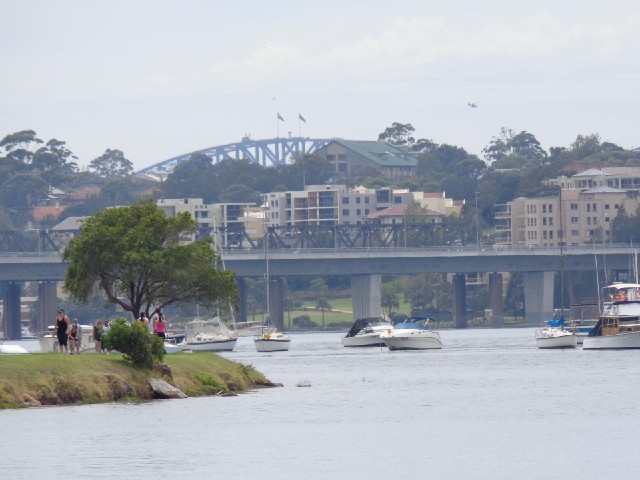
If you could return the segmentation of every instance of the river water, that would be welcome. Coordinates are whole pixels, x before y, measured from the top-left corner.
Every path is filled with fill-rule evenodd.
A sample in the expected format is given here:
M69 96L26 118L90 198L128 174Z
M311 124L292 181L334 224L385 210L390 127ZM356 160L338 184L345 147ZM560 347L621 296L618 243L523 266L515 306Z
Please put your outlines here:
M537 350L532 329L495 329L487 330L442 330L443 350L393 353L385 349L346 349L340 344L341 333L293 334L290 352L256 353L251 338L240 338L236 350L223 356L253 366L284 387L256 391L234 397L215 397L159 401L140 404L113 404L0 411L0 470L3 479L131 478L180 479L236 478L241 479L492 479L568 479L637 478L640 462L637 444L640 421L638 409L640 351Z

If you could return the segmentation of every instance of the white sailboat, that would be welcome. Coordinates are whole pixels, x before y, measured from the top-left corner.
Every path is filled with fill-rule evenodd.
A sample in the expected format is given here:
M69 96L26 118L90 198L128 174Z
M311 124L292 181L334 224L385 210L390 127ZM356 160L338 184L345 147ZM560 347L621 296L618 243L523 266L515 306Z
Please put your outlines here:
M286 333L277 331L271 320L269 300L270 286L268 246L268 236L265 231L265 244L266 280L267 317L259 334L254 337L254 342L257 352L265 352L288 351L290 347L291 339Z
M536 346L540 349L552 349L575 348L578 343L578 336L574 331L565 329L564 308L564 256L563 245L564 241L562 211L562 192L560 189L560 197L559 201L560 207L560 292L561 314L559 319L549 319L544 327L536 331L535 336Z

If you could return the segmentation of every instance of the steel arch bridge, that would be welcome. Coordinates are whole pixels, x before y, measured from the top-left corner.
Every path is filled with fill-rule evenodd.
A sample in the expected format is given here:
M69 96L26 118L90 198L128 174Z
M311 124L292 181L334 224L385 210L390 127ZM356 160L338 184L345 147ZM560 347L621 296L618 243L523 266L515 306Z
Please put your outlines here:
M275 166L284 165L287 159L296 154L311 154L329 143L333 139L314 139L306 137L300 137L276 138L264 140L254 140L244 136L240 142L216 146L192 152L168 159L141 170L140 173L166 175L172 172L178 164L189 159L193 153L202 153L210 157L213 163L218 163L225 159L244 159L265 166Z

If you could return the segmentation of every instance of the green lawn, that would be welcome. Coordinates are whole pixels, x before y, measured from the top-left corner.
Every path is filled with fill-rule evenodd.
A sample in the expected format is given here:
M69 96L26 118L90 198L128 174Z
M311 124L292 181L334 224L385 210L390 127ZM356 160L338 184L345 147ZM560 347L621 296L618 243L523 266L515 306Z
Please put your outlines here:
M324 312L324 325L329 326L336 324L350 324L354 322L353 313L352 298L340 298L338 299L329 299L328 301L331 306L332 310ZM285 312L285 326L290 327L289 320L301 315L306 315L320 327L323 325L322 318L322 311L314 309L318 301L305 301L303 304L303 309ZM410 314L410 304L401 302L400 309L401 313Z

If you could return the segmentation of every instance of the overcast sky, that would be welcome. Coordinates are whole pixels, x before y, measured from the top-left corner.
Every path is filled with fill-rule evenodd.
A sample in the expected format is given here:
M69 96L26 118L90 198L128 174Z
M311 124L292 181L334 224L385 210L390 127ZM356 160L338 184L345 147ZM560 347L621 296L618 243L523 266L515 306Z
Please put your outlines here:
M456 145L478 155L503 128L533 133L547 151L552 146L569 147L578 134L600 133L601 138L627 148L640 147L640 2L630 0L500 1L428 0L304 1L269 0L241 1L0 0L0 136L31 128L44 140L63 139L84 166L108 149L121 149L137 170L172 157L211 146L238 142L246 134L257 140L300 134L310 137L373 140L394 122L413 124L416 137ZM299 129L298 113L306 119ZM277 122L277 111L286 121ZM474 110L466 102L477 102Z

